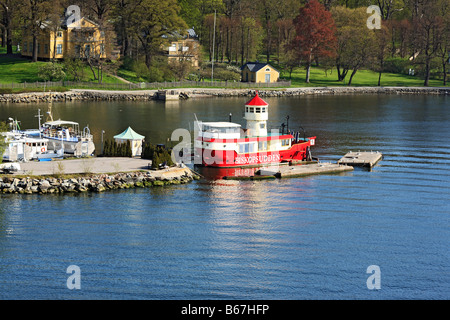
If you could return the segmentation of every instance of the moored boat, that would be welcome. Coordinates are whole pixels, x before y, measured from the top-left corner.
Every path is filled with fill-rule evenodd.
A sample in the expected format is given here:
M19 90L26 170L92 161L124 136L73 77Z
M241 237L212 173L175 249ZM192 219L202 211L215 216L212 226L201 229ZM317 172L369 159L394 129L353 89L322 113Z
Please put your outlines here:
M57 150L62 149L67 154L72 154L76 156L89 156L93 154L95 150L95 146L93 142L93 137L88 127L86 127L81 131L77 122L71 121L57 120L55 121L48 121L43 124L41 128L42 137L43 137L49 140L48 145L49 150Z
M283 126L281 132L277 129L268 130L267 125L269 107L268 103L259 97L257 92L254 97L245 104L244 118L246 122L246 128L242 128L240 124L229 122L199 122L200 130L194 143L196 164L213 167L243 167L276 164L284 162L296 162L312 160L310 147L314 145L316 137L301 137L299 132L291 132Z
M3 161L27 161L37 159L44 159L59 157L62 155L55 152L48 150L48 139L36 137L31 137L23 134L13 133L11 132L6 134L5 140L7 144L6 148L3 154Z

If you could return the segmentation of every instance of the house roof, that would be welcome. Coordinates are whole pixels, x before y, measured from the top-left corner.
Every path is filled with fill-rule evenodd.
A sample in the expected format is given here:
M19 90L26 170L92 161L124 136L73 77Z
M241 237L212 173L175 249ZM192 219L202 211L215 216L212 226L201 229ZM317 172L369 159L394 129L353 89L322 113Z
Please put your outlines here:
M81 17L78 21L72 20L73 18L70 20L68 19L72 16L68 15L70 16L64 16L61 23L62 27L66 27L66 28L70 26L80 26L80 24L83 20L88 22L91 24L92 24L97 27L99 26L99 24L85 17ZM83 28L85 28L84 26Z
M118 135L114 136L114 139L133 140L140 140L145 138L145 136L143 136L137 133L130 127L128 127L125 131Z
M277 70L270 65L266 63L254 62L248 62L240 68L243 70L247 67L248 68L250 72L256 72L267 66L271 67L273 69L278 72L278 70Z
M85 17L81 17L79 21L70 21L70 24L69 21L69 17L71 16L64 16L59 19L60 21L60 27L63 29L67 29L68 27L73 25L78 26L78 23L82 21L83 20L88 22L96 26L98 28L99 24ZM51 26L53 22L49 19L44 21L43 21L40 27L43 29L47 28ZM85 31L88 27L83 27ZM93 28L94 27L89 27L91 28Z

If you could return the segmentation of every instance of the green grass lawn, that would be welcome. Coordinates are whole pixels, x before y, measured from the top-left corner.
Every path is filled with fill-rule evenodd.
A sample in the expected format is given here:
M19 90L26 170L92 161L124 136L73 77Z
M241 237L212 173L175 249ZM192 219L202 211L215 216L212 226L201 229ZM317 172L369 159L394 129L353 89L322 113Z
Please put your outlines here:
M35 82L40 80L37 77L39 66L45 65L45 62L41 62L31 63L29 60L16 57L0 56L0 83L6 84L14 82L12 83Z
M298 68L293 72L291 81L293 87L319 87L346 86L350 77L350 71L344 81L337 81L337 70L334 68L325 72L323 68L311 67L310 82L309 84L305 82L306 76L306 70L303 68ZM424 80L417 76L412 76L400 74L382 73L381 82L381 86L423 86ZM358 70L352 80L352 86L377 86L378 82L378 73L370 70ZM443 86L443 81L432 79L430 81L430 86ZM280 78L289 79L289 74L285 72L281 76Z
M29 83L41 81L38 76L39 71L39 67L49 62L40 61L33 63L28 59L17 56L8 56L4 54L5 48L0 48L0 84L21 83L25 82ZM310 83L305 83L306 72L304 68L297 68L292 74L291 82L293 87L317 87L346 86L350 77L349 73L345 80L341 82L337 81L337 73L336 69L331 69L326 72L323 68L311 67ZM400 74L382 73L381 86L423 86L423 78L416 76L412 76ZM352 86L377 86L378 80L378 73L368 70L358 70L352 81ZM118 76L135 83L143 80L137 78L134 72L122 69L118 69ZM94 78L89 66L85 66L83 70L83 82L95 82ZM124 82L111 75L103 73L103 83L122 83ZM443 86L442 80L430 79L430 86ZM289 79L289 74L285 72L281 74L281 78Z
M145 83L145 80L137 77L135 72L128 70L124 69L120 69L117 71L117 75L131 82L136 83L144 81Z
M33 82L42 81L38 75L40 66L44 65L49 62L40 61L32 63L29 59L18 56L9 56L0 54L0 83L4 84L15 83ZM85 66L83 70L84 75L82 81L89 82L96 81L91 70L90 70L89 66ZM111 75L103 73L103 83L124 83L120 80ZM96 68L95 71L97 73Z

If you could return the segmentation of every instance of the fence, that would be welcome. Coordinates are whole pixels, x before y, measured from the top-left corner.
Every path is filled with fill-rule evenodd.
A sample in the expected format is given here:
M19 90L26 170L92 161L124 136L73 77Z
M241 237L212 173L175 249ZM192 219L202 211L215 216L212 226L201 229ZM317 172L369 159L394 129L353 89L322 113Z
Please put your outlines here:
M224 81L205 82L203 81L184 81L148 83L143 82L139 83L109 83L87 82L61 81L49 82L35 82L13 83L0 83L0 88L22 89L37 88L42 88L45 90L50 90L57 87L78 88L103 89L106 90L124 90L147 89L181 88L225 88L242 89L265 88L282 88L291 86L291 81L281 81L273 83L256 83L246 82Z

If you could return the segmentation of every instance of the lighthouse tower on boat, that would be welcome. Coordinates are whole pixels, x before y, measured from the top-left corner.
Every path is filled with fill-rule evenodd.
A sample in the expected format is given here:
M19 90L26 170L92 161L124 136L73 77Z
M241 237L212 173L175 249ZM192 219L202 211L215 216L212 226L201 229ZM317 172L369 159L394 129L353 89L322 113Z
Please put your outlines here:
M268 104L262 99L261 99L256 92L256 96L246 103L245 108L245 113L244 118L247 122L246 126L247 130L247 137L260 137L267 136L267 131L268 109Z

